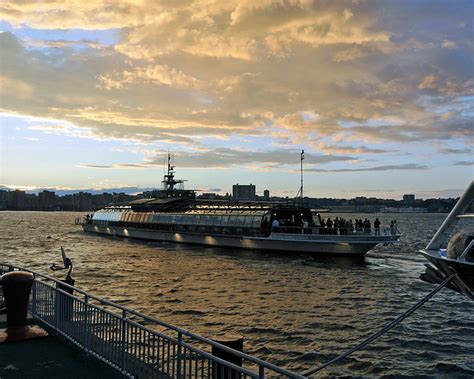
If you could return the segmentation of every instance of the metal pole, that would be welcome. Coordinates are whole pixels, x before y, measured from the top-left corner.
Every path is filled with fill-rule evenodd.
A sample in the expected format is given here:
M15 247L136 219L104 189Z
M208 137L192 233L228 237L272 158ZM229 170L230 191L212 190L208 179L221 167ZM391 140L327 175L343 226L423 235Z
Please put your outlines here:
M300 168L301 180L300 195L302 201L303 199L303 166L304 154L304 150L302 150L300 159L300 163L301 167Z
M33 318L36 314L36 309L37 295L36 276L37 275L33 274L33 283L32 292L33 290L32 297L32 307L31 311Z
M451 211L448 216L443 223L431 240L425 249L428 250L436 250L441 248L444 241L443 237L445 232L451 228L457 222L456 217L459 215L464 213L470 204L472 199L474 196L474 181L471 181L470 185L465 191Z
M179 379L181 378L182 352L182 333L180 332L178 332L178 342L177 361L177 378Z
M89 309L89 296L85 294L84 301L84 321L83 340L84 348L87 352L89 351L88 340L89 340L88 335Z
M122 310L121 327L121 355L122 369L125 369L125 362L126 350L127 346L126 344L127 336L126 332L127 324L126 319L127 315L125 309Z

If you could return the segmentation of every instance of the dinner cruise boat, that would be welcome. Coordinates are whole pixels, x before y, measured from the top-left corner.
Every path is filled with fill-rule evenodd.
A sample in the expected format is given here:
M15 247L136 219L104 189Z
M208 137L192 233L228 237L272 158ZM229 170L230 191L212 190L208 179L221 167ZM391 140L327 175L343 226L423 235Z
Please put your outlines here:
M276 251L362 256L376 245L399 242L400 235L397 230L384 228L356 230L339 227L322 227L320 215L301 201L272 202L212 200L196 199L195 191L176 187L183 184L183 180L175 180L174 169L168 154L168 170L163 180L164 188L153 192L152 197L136 200L124 205L112 205L86 216L82 223L83 231L106 235L148 240L195 244L210 246Z
M450 282L448 287L474 300L474 181L471 181L469 186L461 197L429 243L426 248L420 251L430 263L426 265L426 271L421 275L421 279L428 282L438 284L442 282L455 273L454 277Z

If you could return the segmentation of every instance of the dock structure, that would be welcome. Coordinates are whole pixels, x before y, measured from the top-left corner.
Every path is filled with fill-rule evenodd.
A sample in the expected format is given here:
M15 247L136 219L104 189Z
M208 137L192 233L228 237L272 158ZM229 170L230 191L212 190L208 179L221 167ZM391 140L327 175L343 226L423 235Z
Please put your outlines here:
M106 300L99 298L50 276L27 269L6 264L0 264L0 275L6 272L17 270L30 272L35 276L30 298L29 311L34 321L49 330L51 334L63 337L78 347L87 354L105 363L126 377L143 378L210 378L237 378L241 379L273 377L304 378L300 375L186 330ZM238 358L242 365L235 364L223 359L212 353L212 350L224 352ZM0 303L2 299L2 291L0 291Z

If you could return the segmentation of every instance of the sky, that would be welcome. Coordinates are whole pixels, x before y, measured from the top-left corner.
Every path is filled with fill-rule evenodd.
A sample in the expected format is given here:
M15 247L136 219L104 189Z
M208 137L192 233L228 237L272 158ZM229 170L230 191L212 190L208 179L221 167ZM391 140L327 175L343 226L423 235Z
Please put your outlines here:
M334 1L330 0L234 1L139 0L135 1L3 1L0 9L0 186L11 188L92 189L161 187L164 158L171 151L179 178L187 179L186 187L204 191L231 192L232 184L255 184L260 195L267 188L272 195L295 196L300 186L300 152L304 149L305 192L306 196L352 198L358 196L396 198L410 192L421 198L458 196L474 177L474 1L462 1Z

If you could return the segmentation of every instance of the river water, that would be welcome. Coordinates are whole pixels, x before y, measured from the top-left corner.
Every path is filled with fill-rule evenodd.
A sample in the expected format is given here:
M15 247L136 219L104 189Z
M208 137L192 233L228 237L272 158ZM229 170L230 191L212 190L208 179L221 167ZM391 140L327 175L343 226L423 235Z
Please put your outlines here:
M348 349L399 315L435 287L421 281L418 276L424 269L425 259L417 254L417 250L424 247L446 216L441 214L378 215L356 215L373 220L378 216L385 226L395 217L403 235L401 244L375 247L363 260L290 254L256 252L161 243L151 243L86 234L73 221L82 214L68 212L0 212L0 260L38 270L50 274L48 267L53 262L60 263L59 247L63 245L74 263L74 276L78 287L205 336L212 336L224 333L243 335L245 352L292 370L300 372L321 364ZM343 362L329 367L320 373L321 377L344 376L362 377L405 376L474 377L474 302L448 289L443 290L407 320L369 346L366 350L355 353ZM355 215L341 215L347 219Z

